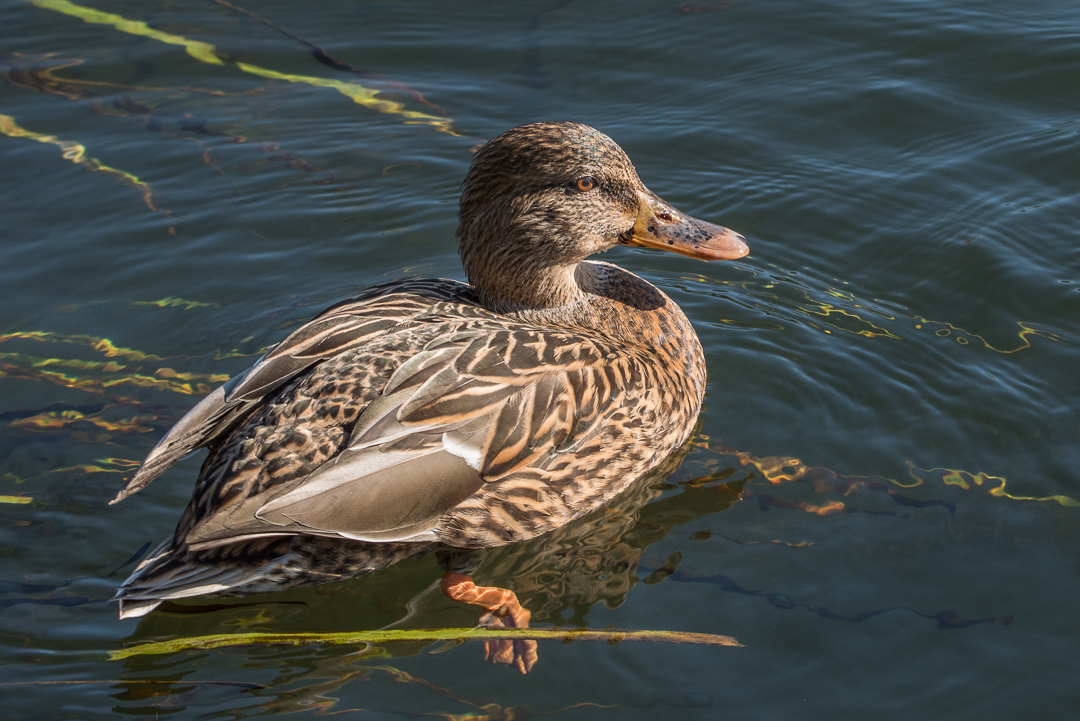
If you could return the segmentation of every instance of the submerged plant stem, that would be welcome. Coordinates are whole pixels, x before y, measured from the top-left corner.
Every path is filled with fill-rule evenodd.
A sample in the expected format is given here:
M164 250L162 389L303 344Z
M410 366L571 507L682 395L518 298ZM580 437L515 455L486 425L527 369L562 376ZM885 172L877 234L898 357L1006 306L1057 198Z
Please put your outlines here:
M122 16L93 9L65 0L27 0L36 6L79 18L88 23L108 25L121 32L145 37L165 43L182 46L190 56L201 62L217 65L230 65L250 74L272 79L334 89L358 104L381 113L394 114L404 117L406 124L429 125L441 132L460 137L453 124L451 119L408 110L400 103L376 98L379 92L356 83L302 75L282 73L247 63L235 63L227 61L214 45L150 28L145 22L130 20Z
M316 643L338 645L369 644L396 642L430 642L450 640L476 640L525 639L569 641L578 640L603 641L614 643L629 641L671 643L739 647L744 646L732 637L699 633L647 630L527 628L516 629L453 628L449 629L400 629L337 633L271 633L219 634L175 639L170 641L143 644L109 653L109 660L118 660L141 655L163 654L196 649L210 649L248 645L303 645Z

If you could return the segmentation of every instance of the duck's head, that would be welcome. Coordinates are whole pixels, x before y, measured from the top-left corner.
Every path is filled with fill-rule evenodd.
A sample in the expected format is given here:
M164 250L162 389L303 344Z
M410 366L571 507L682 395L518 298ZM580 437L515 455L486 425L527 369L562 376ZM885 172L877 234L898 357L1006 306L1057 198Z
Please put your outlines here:
M656 248L706 260L737 259L749 252L741 234L682 214L645 187L625 152L606 135L582 123L544 122L517 127L488 142L477 152L462 186L457 236L465 272L486 306L497 312L567 305L579 299L589 278L581 260L619 244Z

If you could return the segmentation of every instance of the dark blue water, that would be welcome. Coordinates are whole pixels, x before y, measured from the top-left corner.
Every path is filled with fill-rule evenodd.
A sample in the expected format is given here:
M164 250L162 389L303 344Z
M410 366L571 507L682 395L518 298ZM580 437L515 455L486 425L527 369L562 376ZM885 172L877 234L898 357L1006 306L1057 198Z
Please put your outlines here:
M0 455L0 718L231 717L364 710L370 718L449 714L498 719L542 712L560 718L1067 718L1080 698L1074 679L1080 539L1080 13L1066 2L563 2L506 4L413 2L249 3L241 11L215 2L0 2L0 25ZM710 384L696 444L611 505L547 538L488 552L477 581L514 588L539 626L688 631L735 636L745 648L541 641L537 667L526 677L485 663L478 643L251 645L109 659L117 649L213 634L472 627L477 612L441 596L435 559L414 560L359 580L253 598L191 600L121 623L109 599L139 548L172 532L202 459L193 456L124 504L106 504L165 430L203 395L320 309L362 287L396 277L462 277L453 237L458 187L476 145L514 125L547 118L589 122L623 145L649 187L686 212L740 230L753 254L723 265L628 248L604 256L663 287L693 320L708 355Z

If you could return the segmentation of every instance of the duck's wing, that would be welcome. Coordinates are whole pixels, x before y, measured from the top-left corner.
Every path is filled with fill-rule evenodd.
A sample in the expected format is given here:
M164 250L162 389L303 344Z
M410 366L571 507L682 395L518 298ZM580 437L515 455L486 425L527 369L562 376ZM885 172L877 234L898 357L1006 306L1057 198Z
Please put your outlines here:
M181 458L221 437L262 404L269 396L303 372L326 359L360 346L430 310L432 302L456 299L466 286L454 281L406 281L373 287L331 307L298 329L260 358L253 367L235 377L211 393L180 419L151 451L135 475L110 503L114 504L142 489Z
M362 411L343 450L307 475L261 486L262 490L206 513L190 528L184 540L192 550L203 550L245 539L271 535L316 534L376 542L420 542L436 540L433 531L443 515L488 484L529 466L549 464L594 438L614 413L631 414L642 385L639 364L607 342L575 334L492 322L478 324L457 324L431 339L396 368L379 396Z

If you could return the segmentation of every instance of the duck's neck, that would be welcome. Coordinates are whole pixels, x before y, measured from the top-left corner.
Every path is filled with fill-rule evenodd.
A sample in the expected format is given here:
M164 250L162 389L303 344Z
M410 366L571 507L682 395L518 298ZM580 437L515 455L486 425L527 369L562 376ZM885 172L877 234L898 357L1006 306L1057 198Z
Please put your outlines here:
M542 264L518 258L502 258L496 262L466 263L466 274L485 308L503 314L514 314L524 312L540 312L577 305L585 300L593 283L590 274L589 264L574 263L562 264Z
M517 308L506 313L531 324L589 330L617 341L623 346L672 351L680 348L689 351L699 346L695 332L679 308L656 287L635 275L609 263L587 261L580 264L573 274L575 288L568 303L543 307Z

